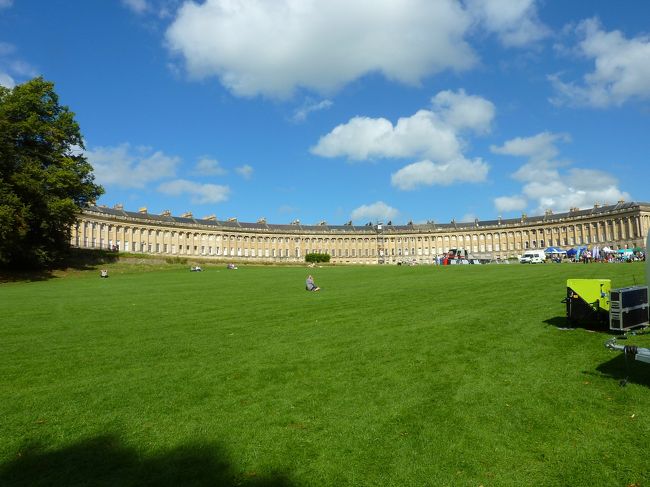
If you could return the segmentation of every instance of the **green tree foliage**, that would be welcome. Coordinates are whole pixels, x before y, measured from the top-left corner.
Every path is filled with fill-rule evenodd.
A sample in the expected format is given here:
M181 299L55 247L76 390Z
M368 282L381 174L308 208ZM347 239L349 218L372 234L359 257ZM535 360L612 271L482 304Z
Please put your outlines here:
M0 87L0 266L7 267L25 266L34 267L46 266L62 256L69 245L70 230L80 210L103 193L103 188L95 184L91 166L82 153L83 141L79 127L68 107L60 105L52 83L39 77L10 89Z
M326 253L309 253L305 255L305 260L306 262L315 263L320 263L322 262L326 263L330 261L330 255Z

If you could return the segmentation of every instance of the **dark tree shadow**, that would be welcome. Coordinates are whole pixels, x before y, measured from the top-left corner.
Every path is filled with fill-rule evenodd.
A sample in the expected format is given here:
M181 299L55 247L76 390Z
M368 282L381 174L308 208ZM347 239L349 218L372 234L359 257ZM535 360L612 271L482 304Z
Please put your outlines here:
M0 269L0 283L15 282L32 282L49 280L55 277L53 274L53 270L49 269L27 270L4 269Z
M192 444L179 447L154 457L144 457L135 450L122 444L121 440L114 436L102 436L82 441L56 451L45 450L41 445L28 445L13 459L0 466L0 483L3 487L24 486L98 487L111 486L129 487L144 486L193 486L200 487L209 486L290 487L296 486L284 474L259 475L254 472L238 472L221 447L214 444Z
M67 268L71 268L79 270L92 269L99 265L117 262L119 259L119 253L116 251L93 249L85 249L71 248L63 261L59 264L59 268L63 267Z
M55 271L71 269L78 271L89 270L94 270L99 266L116 262L119 260L119 253L113 251L94 249L83 249L71 248L60 260L48 267L35 269L12 268L6 269L0 269L0 282L44 281L55 278Z
M626 358L623 352L611 352L617 354L612 359L598 366L596 370L605 375L620 382L624 381L650 387L650 364L640 362L633 359Z

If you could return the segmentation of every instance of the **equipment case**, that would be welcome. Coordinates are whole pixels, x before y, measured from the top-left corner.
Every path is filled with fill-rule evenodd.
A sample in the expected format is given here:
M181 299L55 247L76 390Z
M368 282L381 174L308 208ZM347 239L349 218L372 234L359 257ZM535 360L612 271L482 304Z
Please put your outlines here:
M648 286L633 286L624 288L614 289L610 291L610 301L609 324L610 330L623 331L649 324Z

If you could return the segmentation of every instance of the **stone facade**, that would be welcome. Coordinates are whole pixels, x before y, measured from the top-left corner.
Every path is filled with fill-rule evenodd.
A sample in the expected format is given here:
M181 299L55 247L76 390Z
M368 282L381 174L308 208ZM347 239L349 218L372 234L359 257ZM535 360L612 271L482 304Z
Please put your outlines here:
M598 206L585 210L573 209L565 213L554 214L548 211L542 216L484 221L397 225L385 224L360 226L346 225L301 225L298 221L288 225L268 224L262 219L255 223L240 222L235 219L219 220L213 216L197 220L189 213L176 218L167 211L160 215L149 214L145 207L137 212L124 211L120 204L114 208L92 206L82 211L77 223L71 230L71 245L82 248L116 248L125 252L211 259L226 261L272 262L303 262L305 254L312 252L328 253L334 263L366 264L407 262L432 263L437 256L456 248L467 249L474 259L506 259L521 255L526 249L543 249L549 246L570 247L581 245L606 245L615 249L643 247L650 227L650 203L620 202L616 205Z

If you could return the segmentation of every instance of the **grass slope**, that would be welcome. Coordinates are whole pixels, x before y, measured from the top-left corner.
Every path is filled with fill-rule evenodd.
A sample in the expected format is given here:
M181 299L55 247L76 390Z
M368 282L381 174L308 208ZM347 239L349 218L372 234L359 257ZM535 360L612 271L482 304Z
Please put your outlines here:
M255 486L386 485L539 485L628 485L650 479L648 458L650 366L634 363L626 370L623 356L602 347L608 335L579 329L562 331L566 278L612 278L613 288L645 282L641 264L423 267L329 267L311 270L323 292L304 292L305 268L245 267L233 272L211 266L204 273L189 273L185 267L112 265L109 279L98 279L98 272L80 272L43 282L3 284L0 288L0 485L251 485ZM649 336L636 336L627 341L649 347ZM631 380L625 388L618 384L627 373Z

